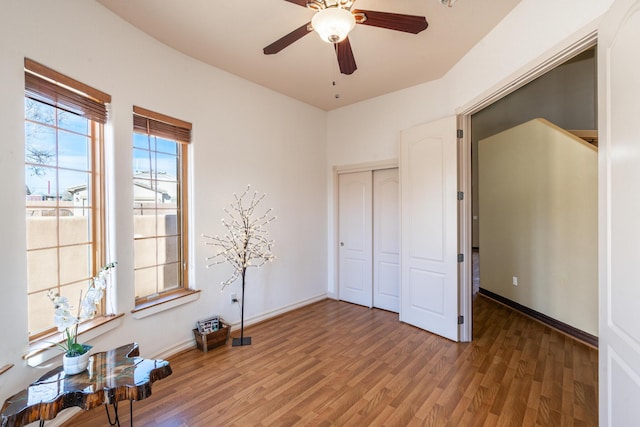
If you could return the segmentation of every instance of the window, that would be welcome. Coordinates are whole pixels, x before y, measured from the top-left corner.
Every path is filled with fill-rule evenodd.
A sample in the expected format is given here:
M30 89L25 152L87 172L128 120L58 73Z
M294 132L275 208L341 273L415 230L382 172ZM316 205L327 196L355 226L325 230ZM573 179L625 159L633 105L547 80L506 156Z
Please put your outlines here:
M25 193L27 244L28 312L29 337L34 339L55 331L53 306L47 295L47 290L54 289L68 297L71 302L79 300L80 293L104 262L103 167L103 126L107 118L106 103L110 102L109 96L28 59L25 60Z
M138 107L134 107L133 126L133 171L134 259L136 308L158 298L188 288L187 258L187 150L191 132L191 124Z

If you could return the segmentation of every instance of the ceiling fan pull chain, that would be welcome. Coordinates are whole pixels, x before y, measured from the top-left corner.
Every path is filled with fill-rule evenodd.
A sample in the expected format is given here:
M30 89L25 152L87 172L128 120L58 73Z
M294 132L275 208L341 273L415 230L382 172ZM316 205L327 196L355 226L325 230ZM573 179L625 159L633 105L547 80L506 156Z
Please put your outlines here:
M337 85L338 83L338 79L340 78L339 65L336 61L332 61L333 65L332 70L333 68L333 75L334 73L332 85L334 92L334 96L335 100L340 98L340 94L339 94Z

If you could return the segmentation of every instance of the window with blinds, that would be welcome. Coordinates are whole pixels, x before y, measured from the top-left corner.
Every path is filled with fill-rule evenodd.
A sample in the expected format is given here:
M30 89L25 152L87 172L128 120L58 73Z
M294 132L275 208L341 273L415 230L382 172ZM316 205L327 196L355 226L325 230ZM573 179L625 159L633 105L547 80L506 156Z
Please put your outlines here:
M104 235L103 126L107 120L107 105L110 101L110 96L31 60L25 58L25 194L27 243L28 313L29 337L35 339L54 332L54 306L47 296L47 291L52 288L72 301L78 301L90 280L105 262Z
M136 307L168 294L188 288L187 247L187 151L188 145L191 139L191 124L139 107L134 107L133 116L133 198L135 291Z

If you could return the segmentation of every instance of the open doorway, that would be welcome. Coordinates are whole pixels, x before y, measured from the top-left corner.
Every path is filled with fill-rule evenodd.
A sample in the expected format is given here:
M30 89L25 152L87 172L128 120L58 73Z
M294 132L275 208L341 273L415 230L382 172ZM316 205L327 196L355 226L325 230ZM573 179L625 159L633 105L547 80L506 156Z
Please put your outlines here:
M471 148L470 175L472 201L469 214L471 255L470 286L472 294L480 292L506 303L512 302L531 311L526 314L538 313L591 335L597 335L597 271L587 276L593 276L587 292L582 288L579 299L581 308L566 310L568 300L558 301L559 296L573 297L579 292L567 284L577 277L573 272L581 270L581 262L585 267L583 273L597 264L597 184L583 186L581 180L597 183L597 91L595 49L593 45L574 52L568 59L514 91L470 112L467 118L467 131L470 135ZM560 241L590 233L594 236L587 251L571 261L556 254L570 247L572 242ZM509 144L509 138L522 138L522 132L535 132L543 132L525 147L535 144L536 150L514 149L515 144ZM567 195L574 195L570 189L558 189L558 183L566 183L575 178L586 198L567 201ZM567 139L569 150L559 149L557 145L545 146L550 139ZM565 175L547 179L552 170ZM558 160L561 151L566 151L567 161ZM571 209L572 214L559 212L567 206ZM535 163L540 168L528 170L528 166ZM535 173L544 174L544 182L537 177ZM576 220L559 219L564 214ZM533 184L522 185L520 193L518 185L525 181ZM510 147L508 154L503 147ZM543 202L536 202L537 195Z

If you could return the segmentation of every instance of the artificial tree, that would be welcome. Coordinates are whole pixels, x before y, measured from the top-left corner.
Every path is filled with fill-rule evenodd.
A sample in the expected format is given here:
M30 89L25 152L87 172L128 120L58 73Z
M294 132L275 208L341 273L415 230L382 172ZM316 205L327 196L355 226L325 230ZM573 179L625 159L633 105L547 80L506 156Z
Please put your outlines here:
M206 266L209 267L227 262L233 266L233 273L230 278L222 282L222 291L240 277L242 286L241 309L241 337L233 339L233 346L251 345L251 337L244 337L244 320L245 282L247 269L251 267L260 267L275 258L271 251L274 241L270 239L265 226L277 218L271 215L272 208L267 209L261 216L257 216L255 212L258 205L267 194L258 195L255 191L249 202L245 199L251 190L249 185L240 197L234 193L235 202L230 203L231 210L224 208L227 218L222 218L222 223L226 230L224 236L202 236L210 240L204 244L216 247L218 253L206 259L213 262Z

